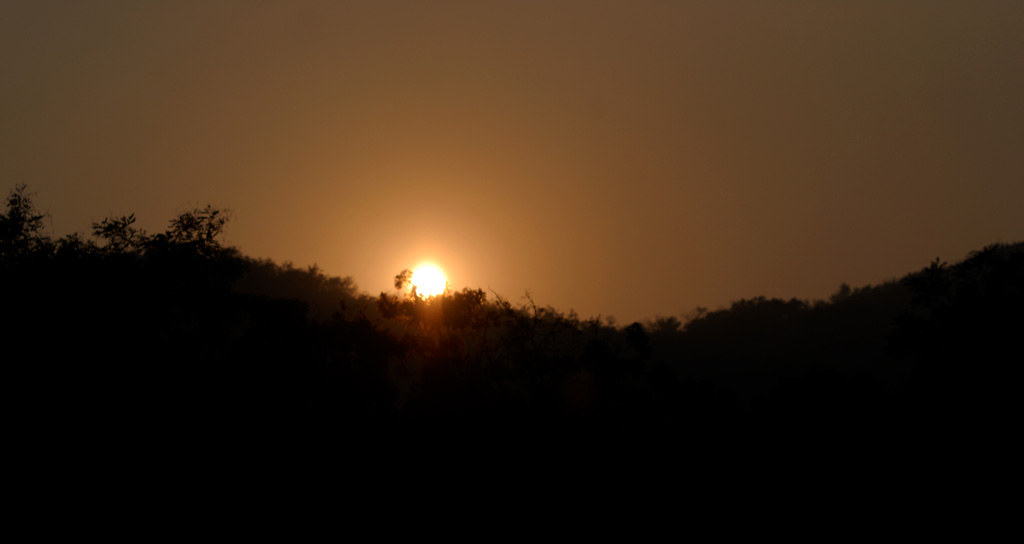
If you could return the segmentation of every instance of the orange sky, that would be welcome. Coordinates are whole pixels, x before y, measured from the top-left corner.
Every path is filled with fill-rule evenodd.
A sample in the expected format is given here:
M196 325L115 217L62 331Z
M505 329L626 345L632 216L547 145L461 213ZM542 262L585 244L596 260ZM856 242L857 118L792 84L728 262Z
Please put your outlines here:
M937 256L953 261L988 243L1024 240L1024 37L1024 1L626 1L310 2L297 1L59 2L1 0L0 16L0 190L25 182L52 217L53 233L89 232L91 221L132 212L152 231L190 205L212 203L235 211L227 239L248 255L321 267L333 275L351 276L368 293L390 289L393 275L426 259L444 266L454 287L489 287L516 302L527 289L540 304L631 322L757 295L825 299L841 283L872 284L920 268Z

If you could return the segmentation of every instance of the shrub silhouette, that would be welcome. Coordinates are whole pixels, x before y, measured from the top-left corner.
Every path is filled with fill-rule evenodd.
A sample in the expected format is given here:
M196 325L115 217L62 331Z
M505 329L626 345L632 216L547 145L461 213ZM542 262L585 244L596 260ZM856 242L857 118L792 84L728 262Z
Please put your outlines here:
M53 244L49 237L43 233L45 214L40 213L36 210L31 196L27 191L27 186L22 184L11 191L6 200L7 212L0 214L0 265L7 267L15 265L21 260L40 254L48 254L53 248Z
M842 285L827 302L759 297L737 301L727 308L618 327L537 304L528 294L518 305L497 294L469 288L426 298L405 289L411 273L402 270L394 279L398 293L360 294L350 278L331 278L315 266L301 268L248 258L219 242L231 214L208 206L177 215L163 232L151 234L137 228L134 214L94 223L91 240L70 234L54 241L43 232L44 221L23 185L12 190L0 219L0 253L6 358L25 418L21 426L68 439L168 441L167 437L218 442L288 437L341 447L366 436L529 437L565 442L586 437L609 445L618 436L694 446L745 437L753 443L768 437L898 437L913 427L914 436L990 432L1010 424L1018 403L1014 388L1021 316L1024 244L988 246L951 265L937 261L899 281L857 288Z

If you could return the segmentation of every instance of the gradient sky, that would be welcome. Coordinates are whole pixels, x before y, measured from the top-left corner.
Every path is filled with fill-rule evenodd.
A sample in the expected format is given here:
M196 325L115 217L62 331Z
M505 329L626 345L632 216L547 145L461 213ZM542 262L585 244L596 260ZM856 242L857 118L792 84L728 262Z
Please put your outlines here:
M922 267L937 256L952 262L989 243L1024 241L1024 3L1019 0L596 1L592 0L425 2L261 1L0 1L0 190L25 182L52 219L53 234L89 233L91 221L134 212L148 231L162 230L176 213L206 202L234 210L226 240L248 255L321 267L331 275L352 276L361 290L374 294L390 288L393 275L426 259L443 266L454 287L489 287L516 303L527 289L540 304L631 322L755 296L826 298L842 281L856 286L879 283Z

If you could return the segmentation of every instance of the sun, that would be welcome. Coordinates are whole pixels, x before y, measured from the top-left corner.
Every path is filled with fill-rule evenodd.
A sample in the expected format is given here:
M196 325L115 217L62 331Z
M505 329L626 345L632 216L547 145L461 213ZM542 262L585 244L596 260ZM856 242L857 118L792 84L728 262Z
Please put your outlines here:
M447 287L447 279L444 274L437 266L430 264L421 264L415 269L411 278L411 283L416 289L417 294L427 297L443 294Z

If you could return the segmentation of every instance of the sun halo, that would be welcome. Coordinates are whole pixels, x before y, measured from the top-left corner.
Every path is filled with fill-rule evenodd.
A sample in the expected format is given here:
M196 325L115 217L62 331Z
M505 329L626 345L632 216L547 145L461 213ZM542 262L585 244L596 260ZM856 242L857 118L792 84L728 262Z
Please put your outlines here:
M447 288L447 279L442 271L435 265L426 263L417 266L412 275L411 280L411 285L415 287L417 294L427 297L443 294Z

